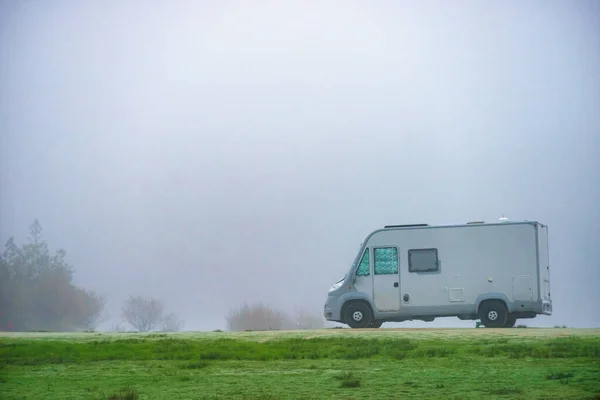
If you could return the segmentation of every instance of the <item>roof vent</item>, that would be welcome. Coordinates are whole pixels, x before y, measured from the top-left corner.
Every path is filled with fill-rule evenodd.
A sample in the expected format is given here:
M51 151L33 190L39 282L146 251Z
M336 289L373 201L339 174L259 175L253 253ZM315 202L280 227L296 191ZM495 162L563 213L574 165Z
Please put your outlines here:
M408 224L406 225L387 225L383 227L386 228L399 228L416 227L420 227L429 226L429 224Z
M501 215L503 216L498 219L500 223L501 222L508 222L509 220L508 218L503 215Z

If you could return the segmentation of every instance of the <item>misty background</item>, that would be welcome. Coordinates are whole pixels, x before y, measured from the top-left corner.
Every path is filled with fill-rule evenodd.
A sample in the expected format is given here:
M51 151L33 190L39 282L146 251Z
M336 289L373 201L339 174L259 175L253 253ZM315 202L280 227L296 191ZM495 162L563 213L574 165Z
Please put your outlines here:
M600 1L562 1L261 1L24 1L0 0L0 240L26 241L29 224L38 217L51 249L63 248L76 271L75 283L106 295L109 318L101 328L120 322L120 307L129 294L158 297L183 318L187 330L223 329L227 312L243 303L263 302L289 311L299 306L321 312L329 287L347 271L363 238L372 230L387 224L418 223L441 224L478 220L493 221L503 215L513 220L536 220L549 225L553 316L521 321L530 326L600 327ZM383 326L474 326L474 322L447 318L430 323L411 322Z

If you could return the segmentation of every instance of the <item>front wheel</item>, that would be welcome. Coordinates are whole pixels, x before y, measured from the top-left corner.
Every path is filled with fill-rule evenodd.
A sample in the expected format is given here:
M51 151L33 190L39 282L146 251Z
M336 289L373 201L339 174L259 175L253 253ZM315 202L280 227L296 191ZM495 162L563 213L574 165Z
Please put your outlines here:
M484 326L490 328L500 328L504 326L507 321L508 315L507 309L503 302L499 301L487 301L480 307L479 316L481 321Z
M372 314L371 310L367 304L363 302L353 302L346 308L345 315L345 322L352 328L368 328L372 322Z
M370 325L369 327L372 328L380 328L382 326L383 322L384 321L378 320L373 320Z

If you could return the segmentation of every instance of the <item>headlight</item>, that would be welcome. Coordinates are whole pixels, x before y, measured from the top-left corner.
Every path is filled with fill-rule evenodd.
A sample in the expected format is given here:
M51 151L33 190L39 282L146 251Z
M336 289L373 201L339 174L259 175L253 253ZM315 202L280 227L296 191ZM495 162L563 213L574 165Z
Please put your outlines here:
M343 281L335 283L332 287L331 287L329 291L334 291L341 287L343 285Z

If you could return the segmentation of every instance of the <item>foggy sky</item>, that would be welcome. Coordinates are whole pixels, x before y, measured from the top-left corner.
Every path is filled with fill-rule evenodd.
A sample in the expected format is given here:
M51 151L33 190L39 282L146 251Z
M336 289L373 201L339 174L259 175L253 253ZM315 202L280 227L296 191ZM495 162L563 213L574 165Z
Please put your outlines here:
M330 285L347 271L364 236L386 224L415 223L444 224L479 220L492 221L503 215L515 220L537 220L549 225L553 316L522 321L529 325L600 327L600 111L600 3L596 1L326 1L255 1L178 1L4 1L0 7L0 239L26 240L28 224L38 217L52 249L64 247L78 283L108 296L109 326L119 321L119 307L129 293L159 297L184 318L188 329L223 329L228 310L245 302L263 302L285 309L308 308L321 312ZM474 326L451 317L418 326Z

